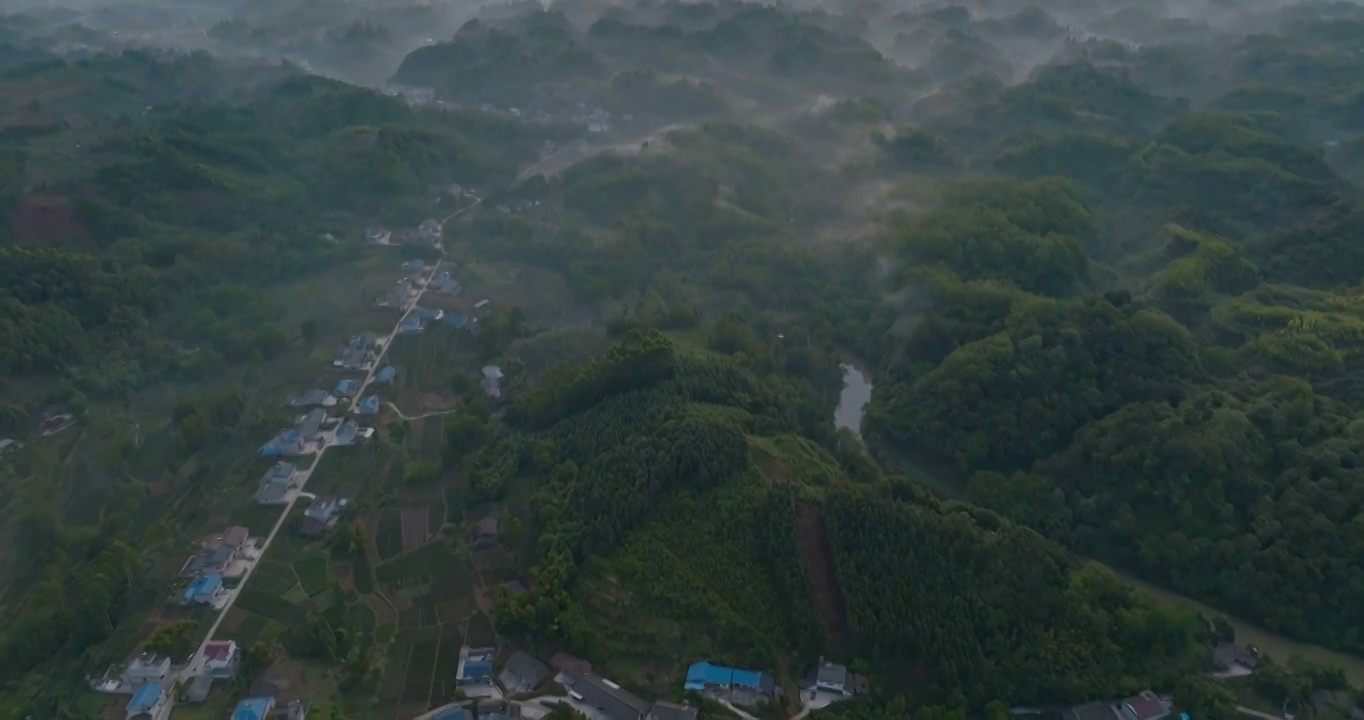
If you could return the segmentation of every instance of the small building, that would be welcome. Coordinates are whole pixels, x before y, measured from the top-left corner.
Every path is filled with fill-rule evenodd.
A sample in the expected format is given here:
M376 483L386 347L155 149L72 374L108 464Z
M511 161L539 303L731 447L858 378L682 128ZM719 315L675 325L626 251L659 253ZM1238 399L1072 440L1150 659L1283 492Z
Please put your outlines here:
M187 702L196 704L200 704L206 701L211 691L215 679L210 675L206 673L201 673L192 677L185 686L183 694L183 699Z
M282 431L258 449L258 456L272 458L276 457L299 456L308 454L309 445L300 432L296 429L291 428Z
M180 599L181 605L200 604L214 604L223 588L221 574L216 572L205 572L195 578L183 592Z
M439 294L450 295L457 295L461 289L461 284L453 276L451 272L447 271L441 271L434 276L429 284L430 288Z
M823 692L847 697L866 693L868 688L866 679L851 672L843 665L822 660L802 681L801 686L802 690L813 692Z
M443 321L447 324L457 329L464 329L468 323L468 317L460 313L454 312L450 312L443 315Z
M388 244L392 233L388 229L375 228L373 229L367 229L364 234L366 242L372 244Z
M143 720L143 718L162 718L168 710L170 699L158 683L146 682L138 687L125 708L125 717L129 720Z
M490 303L490 299L481 299L474 304L473 308L476 310L481 310L487 307Z
M292 396L286 400L286 406L293 408L300 408L320 406L321 407L329 407L334 406L337 402L337 398L324 390L318 389L312 389Z
M697 720L698 709L688 704L680 705L662 700L653 702L646 720Z
M297 467L291 463L281 461L272 466L264 475L258 485L255 497L257 503L263 505L275 505L287 503L287 493L292 485L297 473Z
M396 368L391 365L386 365L377 371L373 379L374 383L388 384L393 382L396 376Z
M339 381L334 391L336 395L346 397L357 393L362 387L362 381L358 379L350 378Z
M494 365L484 366L482 370L483 377L481 381L481 385L487 397L494 399L501 399L501 384L504 376L499 366Z
M424 329L423 324L423 319L419 316L415 314L410 314L402 319L397 330L399 334L413 334L420 333Z
M1121 701L1118 706L1119 712L1124 720L1164 720L1171 715L1171 705L1147 689L1137 695Z
M775 682L771 676L764 672L739 669L712 664L704 661L694 663L689 667L684 684L684 690L696 691L741 689L770 696L775 692Z
M325 534L335 527L348 502L346 498L325 495L316 497L305 512L301 529L304 534L316 536Z
M400 267L404 272L415 273L422 271L426 266L424 261L420 259L412 259L402 263Z
M296 428L305 442L311 442L316 441L320 434L321 427L329 417L323 408L315 408L299 418L297 422Z
M1245 647L1231 642L1220 642L1214 650L1214 663L1219 671L1226 673L1234 672L1240 669L1246 671L1253 671L1258 663L1258 656Z
M380 401L378 397L374 395L370 395L361 399L360 401L356 403L353 409L354 413L360 415L370 415L378 413L380 408Z
M515 688L514 692L525 692L534 689L549 676L549 669L540 661L526 652L518 650L509 657L499 678L509 690Z
M496 544L499 538L499 529L497 520L492 517L484 517L476 523L474 539L474 543L479 546L484 546Z
M237 704L232 713L231 720L265 720L275 708L275 699L271 697L255 697L243 699Z
M1063 720L1121 720L1121 716L1112 702L1099 701L1073 706L1063 712Z
M204 669L209 677L216 679L227 679L235 676L241 655L240 649L235 641L228 640L226 641L212 641L205 644L203 653L204 657Z
M128 664L119 676L124 684L135 686L139 686L144 683L160 683L166 680L171 671L172 665L170 658L152 653L143 653Z
M307 700L292 700L288 705L283 715L283 720L306 720L308 712L311 706L311 702Z
M0 439L0 455L7 454L16 450L20 447L20 444L15 440L8 438Z
M496 648L470 648L466 646L461 648L456 675L456 682L461 685L476 684L492 684L492 666Z
M358 423L352 419L348 419L341 424L337 429L334 436L333 444L343 446L355 445L360 438Z
M615 683L590 673L572 682L572 691L577 693L584 703L601 711L610 720L643 720L650 709L650 705L633 694L625 690Z

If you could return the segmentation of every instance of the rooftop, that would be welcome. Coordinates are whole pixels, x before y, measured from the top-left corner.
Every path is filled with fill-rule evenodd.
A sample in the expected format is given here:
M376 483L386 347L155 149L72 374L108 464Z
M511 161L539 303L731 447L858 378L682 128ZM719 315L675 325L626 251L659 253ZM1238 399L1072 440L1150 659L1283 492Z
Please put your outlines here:
M236 648L236 642L230 641L212 641L205 644L204 649L204 654L206 658L221 661L228 660L231 656Z
M144 683L136 689L127 706L128 713L132 714L149 711L160 701L163 691L159 684L151 683Z
M1152 718L1168 712L1169 708L1166 703L1149 691L1145 691L1138 695L1125 699L1122 703L1130 708L1138 718Z
M243 699L237 705L232 714L232 720L263 720L273 705L273 698L257 698Z
M661 700L655 702L650 711L650 715L653 720L696 720L698 713L698 708L687 705L681 705Z
M590 673L573 683L573 689L583 697L586 702L600 709L612 720L636 720L649 712L649 704L615 684L596 675Z
M375 382L390 382L396 377L396 369L391 365L387 365L378 370L374 377Z

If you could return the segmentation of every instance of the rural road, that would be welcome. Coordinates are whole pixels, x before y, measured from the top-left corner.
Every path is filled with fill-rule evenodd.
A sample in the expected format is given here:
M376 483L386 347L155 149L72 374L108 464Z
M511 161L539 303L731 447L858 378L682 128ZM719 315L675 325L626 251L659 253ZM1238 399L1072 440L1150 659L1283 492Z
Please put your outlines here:
M1242 706L1237 706L1236 711L1244 716L1256 718L1260 720L1283 720L1282 716L1266 713Z
M286 503L283 511L263 543L259 545L259 553L257 561L247 566L236 588L230 590L228 599L187 665L187 669L198 667L206 645L210 642L256 568L264 558L268 549L288 518L299 497L312 497L314 495L302 492L307 481L332 445L324 444L319 447L307 469L299 473L297 490ZM360 398L371 383L402 323L418 304L429 288L429 284L424 285L397 321L364 379L356 396ZM432 271L433 278L443 260L437 262Z

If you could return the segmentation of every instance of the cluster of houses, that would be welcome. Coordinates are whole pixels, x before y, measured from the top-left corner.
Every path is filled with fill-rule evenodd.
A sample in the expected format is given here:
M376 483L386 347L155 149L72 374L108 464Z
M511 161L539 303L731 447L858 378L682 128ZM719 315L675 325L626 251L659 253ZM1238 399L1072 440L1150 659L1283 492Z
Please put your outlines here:
M241 659L242 651L234 640L206 642L196 665L183 673L168 656L151 653L143 653L121 668L111 667L102 678L90 680L91 688L102 693L130 696L125 708L125 720L164 720L169 716L175 701L174 693L176 681L183 681L181 699L193 703L204 702L215 681L231 679L235 676Z
M551 677L565 688L571 703L605 720L697 720L697 707L662 700L647 702L595 671L589 661L561 652L551 658L549 667L524 651L517 651L510 656L495 680L510 694L529 693ZM689 667L683 685L683 691L701 693L730 704L753 706L769 700L782 692L767 672L741 669L699 661ZM841 665L821 660L802 683L802 689L822 698L824 704L867 692L867 681ZM494 684L492 648L462 648L456 678L463 687ZM477 716L482 719L483 709L480 705Z
M1128 698L1114 701L1102 701L1073 706L1064 713L1065 720L1165 720L1173 714L1173 706L1171 701L1148 690ZM1183 720L1188 720L1187 714L1181 714Z

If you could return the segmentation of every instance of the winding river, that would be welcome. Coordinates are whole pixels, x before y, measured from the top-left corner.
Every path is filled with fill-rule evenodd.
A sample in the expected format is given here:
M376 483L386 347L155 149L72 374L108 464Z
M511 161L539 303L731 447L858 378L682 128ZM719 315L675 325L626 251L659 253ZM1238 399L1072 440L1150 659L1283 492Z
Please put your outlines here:
M1256 645L1263 654L1282 662L1295 654L1317 662L1333 664L1342 668L1351 684L1356 687L1364 687L1364 658L1337 652L1282 636L1182 595L1151 585L1114 569L1115 574L1136 587L1147 592L1161 603L1193 607L1208 617L1225 615L1235 630L1238 643ZM846 428L859 435L865 408L871 397L873 386L870 374L861 363L848 358L841 366L843 373L843 386L834 415L834 422L837 428ZM950 487L950 483L935 483L935 491Z

